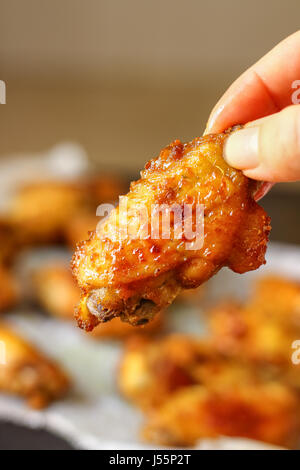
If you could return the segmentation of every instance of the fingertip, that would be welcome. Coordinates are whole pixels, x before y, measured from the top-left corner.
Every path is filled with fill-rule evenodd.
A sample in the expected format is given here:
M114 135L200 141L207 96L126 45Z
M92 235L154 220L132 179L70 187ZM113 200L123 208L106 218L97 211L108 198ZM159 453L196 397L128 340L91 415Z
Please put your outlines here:
M226 162L232 167L245 170L246 169L251 169L256 168L259 163L258 147L259 129L258 127L249 127L237 131L229 135L225 143L223 151L223 156Z
M220 116L224 109L225 105L217 103L217 104L213 109L211 113L207 122L206 127L204 134L206 134L222 132L225 128L222 128L216 124Z

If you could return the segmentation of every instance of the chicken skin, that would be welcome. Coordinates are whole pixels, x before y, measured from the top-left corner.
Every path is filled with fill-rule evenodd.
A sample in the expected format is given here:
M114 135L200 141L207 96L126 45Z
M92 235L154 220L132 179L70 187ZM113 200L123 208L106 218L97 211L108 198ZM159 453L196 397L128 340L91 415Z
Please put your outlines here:
M30 407L37 409L43 408L53 401L61 398L67 393L70 383L66 375L56 363L48 359L33 346L2 324L0 326L0 344L1 348L0 367L0 391L3 392L24 397Z
M131 184L130 191L120 204L91 236L89 240L78 245L72 264L74 274L82 291L77 314L79 326L90 331L98 324L119 316L123 320L135 325L146 323L158 312L167 307L183 289L197 287L217 272L221 267L226 266L239 273L256 269L263 263L270 228L268 215L252 198L258 184L244 176L242 172L227 165L222 156L224 142L228 133L205 136L184 144L177 140L161 151L159 157L148 162L141 174L141 179ZM198 221L198 207L203 207L204 231ZM166 236L164 215L169 212L169 232ZM163 215L154 211L162 207ZM191 229L187 234L186 226ZM190 212L184 210L189 206Z

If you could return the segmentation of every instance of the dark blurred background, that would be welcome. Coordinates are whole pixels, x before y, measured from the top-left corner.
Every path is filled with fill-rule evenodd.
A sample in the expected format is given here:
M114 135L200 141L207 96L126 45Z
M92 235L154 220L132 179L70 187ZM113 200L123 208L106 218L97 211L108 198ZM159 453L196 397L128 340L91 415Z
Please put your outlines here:
M86 149L90 158L101 169L112 170L135 178L146 160L158 153L159 149L175 138L188 140L202 133L211 108L234 79L249 66L285 37L299 28L299 0L271 0L244 2L234 0L205 2L197 0L176 1L106 0L0 0L0 60L1 78L7 84L7 104L0 108L1 141L0 157L11 153L43 151L60 141L76 141ZM265 200L264 204L273 216L273 238L300 243L300 230L286 230L286 224L293 220L298 203L298 184L279 186L272 193L276 201Z
M212 1L188 0L0 0L0 79L5 81L7 88L7 104L0 106L0 126L1 130L0 159L14 153L39 153L62 141L76 141L85 148L90 159L99 169L134 178L147 160L157 154L161 148L174 139L188 140L202 133L211 109L228 86L246 69L280 41L298 29L300 8L299 0L255 0L244 2L238 0ZM272 239L300 244L300 227L298 211L300 199L300 184L277 185L262 202L272 217ZM2 423L0 427L0 448L23 448L68 448L68 445L40 432L35 433Z
M7 105L1 107L0 119L1 131L0 154L43 150L61 140L75 140L84 146L92 159L101 167L107 167L134 173L163 146L174 138L189 139L202 133L211 108L234 79L278 42L299 28L299 0L253 0L249 2L234 0L204 2L199 0L126 0L0 0L0 78L7 83Z

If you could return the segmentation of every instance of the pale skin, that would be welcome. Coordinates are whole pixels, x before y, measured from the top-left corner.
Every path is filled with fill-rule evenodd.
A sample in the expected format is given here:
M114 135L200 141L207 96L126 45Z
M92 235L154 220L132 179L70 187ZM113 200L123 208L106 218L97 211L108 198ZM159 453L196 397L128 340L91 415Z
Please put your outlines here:
M229 88L218 102L212 111L208 121L205 133L217 133L237 124L245 124L245 128L231 135L228 139L224 149L224 158L230 165L243 171L246 176L261 181L274 182L286 182L300 180L300 104L293 104L293 97L300 101L300 91L296 93L300 88L300 30L281 42L239 77Z

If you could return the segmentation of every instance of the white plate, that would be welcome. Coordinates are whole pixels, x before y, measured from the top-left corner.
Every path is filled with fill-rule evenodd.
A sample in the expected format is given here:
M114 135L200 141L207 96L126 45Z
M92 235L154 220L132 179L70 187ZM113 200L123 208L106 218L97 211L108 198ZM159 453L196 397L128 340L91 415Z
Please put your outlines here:
M119 360L122 353L122 344L117 342L92 340L72 323L59 322L41 315L36 312L26 312L18 311L5 318L20 332L52 357L61 362L73 379L74 385L72 396L65 400L54 404L44 411L34 411L27 409L22 400L0 395L0 417L30 426L47 429L62 436L76 447L86 449L146 449L151 447L139 439L139 431L143 421L143 415L119 396L115 381ZM234 296L243 299L248 295L253 279L269 271L300 280L300 251L299 247L280 244L270 244L267 255L267 264L256 271L242 275L235 274L228 269L224 269L208 283L207 292L203 304L214 302L221 298ZM200 312L190 306L176 305L169 314L169 329L197 334L201 334L204 330ZM202 440L197 447L203 449L267 449L272 447L254 441L239 439L222 438L215 440Z

